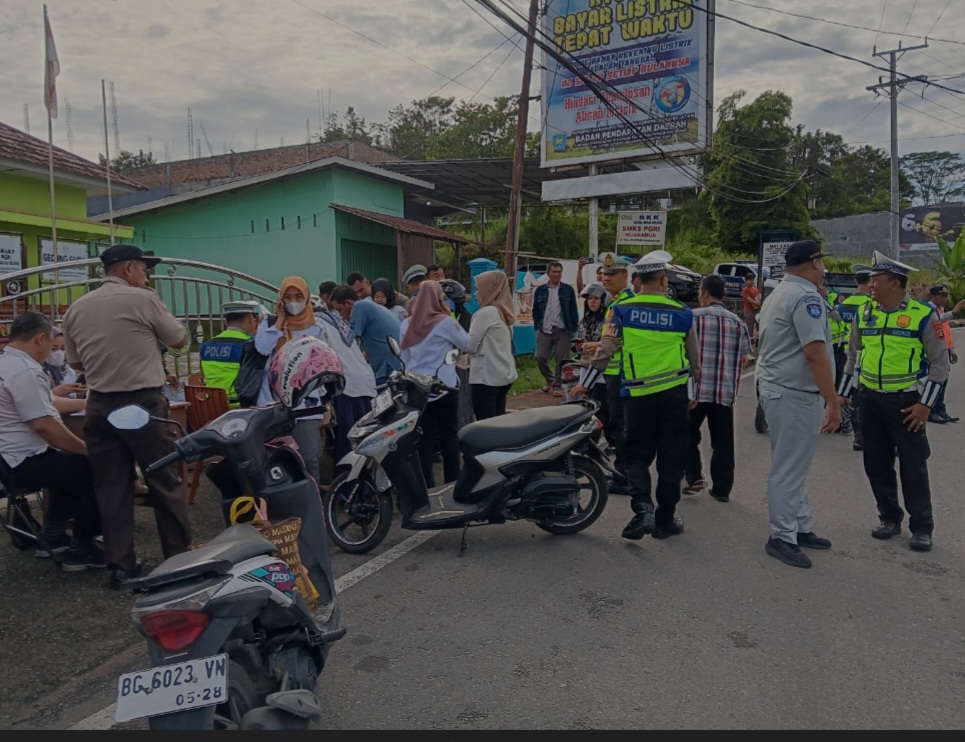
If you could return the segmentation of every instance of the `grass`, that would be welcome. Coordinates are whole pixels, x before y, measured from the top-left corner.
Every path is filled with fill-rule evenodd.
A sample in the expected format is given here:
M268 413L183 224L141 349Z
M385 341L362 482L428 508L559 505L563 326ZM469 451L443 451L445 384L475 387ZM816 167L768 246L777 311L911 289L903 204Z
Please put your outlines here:
M544 385L545 381L537 366L535 356L531 355L518 356L516 361L518 377L510 389L509 396L515 396L525 393L539 390Z

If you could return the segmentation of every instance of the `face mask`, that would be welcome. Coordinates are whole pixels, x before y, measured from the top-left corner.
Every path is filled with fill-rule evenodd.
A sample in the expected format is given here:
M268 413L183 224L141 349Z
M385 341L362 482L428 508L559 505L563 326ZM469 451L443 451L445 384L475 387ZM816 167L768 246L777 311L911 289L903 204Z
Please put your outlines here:
M65 359L65 351L52 351L49 356L47 360L48 364L55 367L59 367L64 365Z
M286 311L289 314L294 316L298 315L302 313L306 306L306 302L289 302L284 304Z

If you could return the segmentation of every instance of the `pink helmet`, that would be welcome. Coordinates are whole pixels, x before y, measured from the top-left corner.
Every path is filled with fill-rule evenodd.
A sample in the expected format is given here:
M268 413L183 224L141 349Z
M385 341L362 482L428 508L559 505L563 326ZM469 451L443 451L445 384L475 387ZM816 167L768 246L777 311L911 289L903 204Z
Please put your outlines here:
M331 347L320 339L310 336L302 336L287 343L275 353L268 370L269 387L274 398L289 409L296 408L317 390L323 399L341 394L345 385L344 371L340 359Z

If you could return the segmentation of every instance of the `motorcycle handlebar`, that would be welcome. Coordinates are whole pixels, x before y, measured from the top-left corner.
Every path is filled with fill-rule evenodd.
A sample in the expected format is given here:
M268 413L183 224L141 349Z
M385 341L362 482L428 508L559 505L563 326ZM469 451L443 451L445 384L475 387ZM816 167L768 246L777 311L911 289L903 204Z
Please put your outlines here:
M167 466L181 458L181 451L176 451L145 467L144 472L145 475L153 473L158 470Z

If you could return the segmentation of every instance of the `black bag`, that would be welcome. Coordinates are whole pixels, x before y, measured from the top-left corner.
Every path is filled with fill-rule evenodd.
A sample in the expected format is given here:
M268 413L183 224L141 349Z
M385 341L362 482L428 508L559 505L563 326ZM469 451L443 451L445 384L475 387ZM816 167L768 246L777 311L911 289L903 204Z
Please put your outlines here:
M235 391L241 408L255 407L261 389L266 368L269 357L263 355L256 350L254 341L250 340L244 344L239 371L234 383Z

